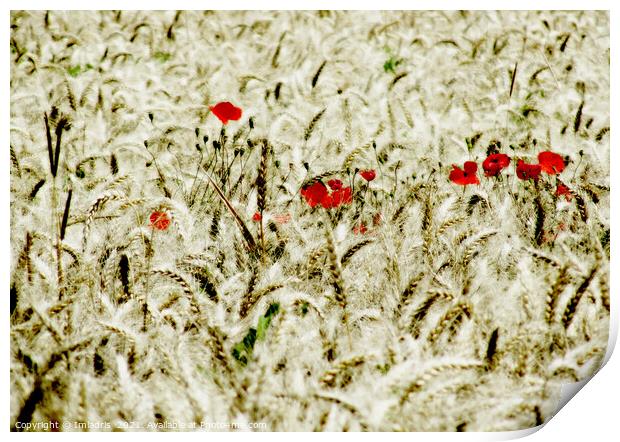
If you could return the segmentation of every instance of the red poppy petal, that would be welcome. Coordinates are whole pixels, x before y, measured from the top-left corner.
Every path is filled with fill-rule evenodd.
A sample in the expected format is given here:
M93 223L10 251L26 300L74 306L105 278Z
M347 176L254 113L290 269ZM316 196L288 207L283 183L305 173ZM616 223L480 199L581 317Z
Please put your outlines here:
M151 226L159 230L165 230L169 227L170 223L170 219L166 213L158 211L154 211L149 218Z
M542 169L540 164L526 164L523 160L519 160L517 166L517 177L522 180L534 179L536 181L538 180Z
M221 102L212 107L211 105L210 109L214 114L223 124L227 124L228 120L238 120L241 118L242 112L241 108L235 107L232 103L228 102Z
M328 194L327 189L323 183L318 181L304 188L302 188L301 193L311 207L315 207L317 204L322 203L322 201Z
M510 162L510 158L508 155L504 154L497 154L498 156L498 164L499 164L501 168L505 168L509 166Z
M555 175L560 173L564 170L565 166L564 160L561 155L550 151L546 151L538 153L538 159L542 170L546 173L551 175Z
M453 165L453 169L450 173L449 175L449 179L456 184L464 185L466 184L465 179L465 173L460 169L457 166Z
M480 184L479 177L478 179L477 175L473 174L474 175L469 175L466 177L468 180L467 184Z
M328 181L328 183L329 187L333 190L337 190L342 188L343 184L341 180L339 179L332 179Z
M327 209L334 207L334 203L332 198L330 195L326 195L320 202L323 207Z
M485 176L489 177L496 176L500 173L502 169L507 167L510 162L510 157L505 154L491 154L484 160L482 165L485 172Z
M351 187L348 187L343 189L343 202L347 204L350 204L352 201L352 191Z
M470 161L466 161L464 164L463 170L464 170L466 174L471 174L476 172L478 167L476 162Z
M376 172L374 170L370 169L368 170L364 170L360 171L360 174L365 180L370 182L370 181L374 180L376 176Z

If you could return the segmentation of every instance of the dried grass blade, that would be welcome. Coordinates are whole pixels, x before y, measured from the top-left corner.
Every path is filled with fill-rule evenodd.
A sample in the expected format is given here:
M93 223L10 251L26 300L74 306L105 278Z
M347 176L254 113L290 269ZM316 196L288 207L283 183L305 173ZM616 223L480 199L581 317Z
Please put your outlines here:
M251 251L256 251L256 243L251 233L228 199L225 196L222 191L219 187L209 175L206 175L209 181L216 191L224 203L235 219L247 244Z

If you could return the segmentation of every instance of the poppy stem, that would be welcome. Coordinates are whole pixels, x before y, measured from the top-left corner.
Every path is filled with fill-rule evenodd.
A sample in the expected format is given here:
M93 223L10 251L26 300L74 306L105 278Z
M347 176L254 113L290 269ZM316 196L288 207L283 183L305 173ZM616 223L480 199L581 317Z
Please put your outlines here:
M146 332L147 330L148 314L148 301L149 287L151 268L152 258L155 248L154 249L155 228L151 226L151 232L149 242L149 246L147 250L147 260L145 282L144 296L142 308L143 312L143 331Z
M376 161L377 161L379 172L380 170L380 175L383 176L383 173L381 164L382 164L379 159L376 146L376 143L373 142L373 146L375 154Z
M202 164L203 158L203 152L201 149L200 154L200 159L198 164L196 168L196 170L191 189L190 190L189 197L190 201L190 205L194 205L193 204L195 197L194 192L194 188L196 183L200 168Z
M360 213L362 212L366 202L366 195L368 190L369 184L370 183L367 183L364 188L364 193L362 201L362 204L360 209Z
M575 182L574 181L574 179L582 161L583 157L584 156L580 156L579 162L575 168L575 169L572 176L571 181Z

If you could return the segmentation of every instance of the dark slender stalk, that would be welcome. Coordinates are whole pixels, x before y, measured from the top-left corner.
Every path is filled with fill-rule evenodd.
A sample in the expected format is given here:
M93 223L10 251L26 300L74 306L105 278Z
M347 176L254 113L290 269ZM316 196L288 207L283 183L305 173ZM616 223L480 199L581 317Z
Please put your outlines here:
M44 117L46 133L47 146L48 150L50 165L50 169L51 170L53 175L53 170L54 158L52 144L50 128L47 113L44 113Z
M67 224L70 209L72 194L72 189L70 189L68 193L66 201L61 225L60 234L60 241L64 240Z
M67 120L65 118L61 118L58 123L55 130L56 138L56 143L54 155L54 161L52 165L52 173L53 177L56 177L58 169L59 158L61 149L61 145L62 133L66 126L68 126Z
M195 174L189 194L189 202L190 206L193 205L194 201L196 195L194 195L194 190L199 172L202 165L203 159L203 154L202 147L201 149L198 143L196 146L198 149L200 153L200 157L199 161L197 165Z
M511 84L510 88L509 97L511 97L513 92L516 76L518 64L518 62L515 62L515 66L512 75Z
M251 252L256 252L256 243L254 239L246 225L236 211L230 202L225 196L222 191L212 178L208 174L207 177L209 181L222 201L225 205L234 218L247 244L248 248Z

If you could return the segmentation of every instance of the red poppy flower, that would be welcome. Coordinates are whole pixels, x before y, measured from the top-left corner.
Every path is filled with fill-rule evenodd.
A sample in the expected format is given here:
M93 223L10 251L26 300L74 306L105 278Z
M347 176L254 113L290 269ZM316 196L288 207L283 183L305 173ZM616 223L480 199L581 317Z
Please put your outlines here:
M565 168L565 164L562 156L556 153L548 151L538 153L538 158L542 171L550 175L556 175L562 172Z
M169 227L170 223L170 219L167 213L159 211L154 211L150 216L150 225L154 228L160 230L165 230Z
M211 105L210 109L213 113L222 123L226 125L229 120L239 120L242 115L242 109L235 106L229 102L221 102L212 107Z
M317 181L301 189L301 194L306 200L310 207L314 207L322 202L328 195L328 191L324 184L319 181Z
M519 160L517 164L516 172L518 179L525 180L532 179L537 182L541 173L541 165L537 164L526 164L523 160Z
M369 169L368 170L364 170L360 171L360 176L361 174L362 178L369 182L375 179L376 178L376 174L375 170Z
M486 177L492 177L497 176L501 171L509 165L510 161L510 157L505 154L497 153L489 155L483 162L482 165Z
M479 180L476 174L477 168L477 163L470 161L465 161L463 169L458 168L456 165L452 165L453 169L449 174L449 178L453 183L461 185L474 184L480 184Z
M365 234L367 231L367 227L363 224L365 223L360 223L360 224L353 227L353 232L356 234Z
M317 181L301 189L301 194L306 200L311 207L315 207L317 204L321 204L325 208L331 208L338 207L343 204L350 204L352 201L352 191L350 187L336 189L330 194L325 186L321 181Z
M328 186L333 190L338 190L342 188L343 186L343 184L341 180L337 179L332 179L328 181Z
M343 204L350 204L352 201L352 191L350 187L346 187L341 189L335 190L329 195L325 196L321 202L321 203L324 208L334 208L338 207Z
M568 202L572 199L572 194L570 190L567 186L562 183L558 183L556 191L555 194L558 198L559 197L563 195Z
M262 217L260 213L259 212L255 212L252 218L252 220L256 222L261 221Z

